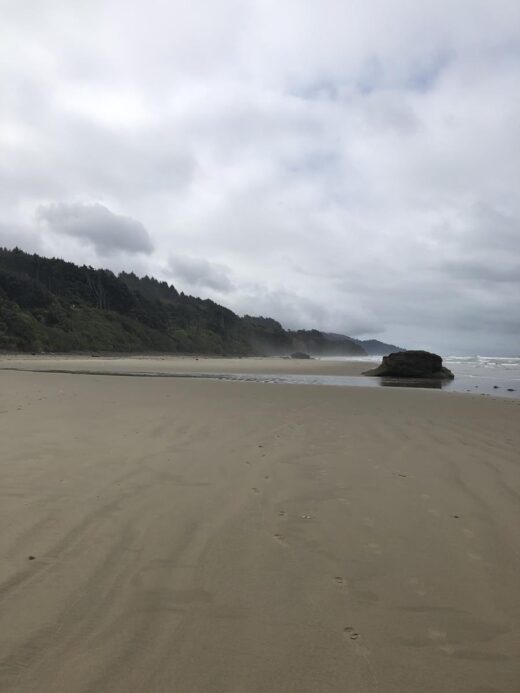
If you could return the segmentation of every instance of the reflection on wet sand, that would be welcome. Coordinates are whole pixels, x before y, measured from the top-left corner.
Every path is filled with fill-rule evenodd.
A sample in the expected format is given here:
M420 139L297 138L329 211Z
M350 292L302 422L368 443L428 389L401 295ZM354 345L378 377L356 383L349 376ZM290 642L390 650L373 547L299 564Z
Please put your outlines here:
M274 384L291 384L324 385L344 387L349 386L368 388L381 387L430 389L443 389L451 392L468 393L515 399L520 398L520 388L514 378L496 377L492 378L463 375L456 375L454 380L384 377L368 377L361 375L338 375L298 373L274 373L199 372L191 371L177 372L157 370L150 371L124 370L108 370L96 368L40 368L35 369L17 366L0 368L3 371L14 371L37 372L123 377L160 378L183 378L206 379L242 382L254 382Z

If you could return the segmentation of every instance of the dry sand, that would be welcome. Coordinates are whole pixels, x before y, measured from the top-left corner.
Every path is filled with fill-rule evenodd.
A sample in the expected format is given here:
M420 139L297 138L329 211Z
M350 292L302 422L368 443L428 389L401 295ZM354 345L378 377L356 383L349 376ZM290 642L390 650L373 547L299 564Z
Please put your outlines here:
M419 390L371 389L0 371L0 692L9 693L514 693L520 692L520 402ZM9 359L1 365L42 366L42 361ZM154 365L141 359L144 372Z

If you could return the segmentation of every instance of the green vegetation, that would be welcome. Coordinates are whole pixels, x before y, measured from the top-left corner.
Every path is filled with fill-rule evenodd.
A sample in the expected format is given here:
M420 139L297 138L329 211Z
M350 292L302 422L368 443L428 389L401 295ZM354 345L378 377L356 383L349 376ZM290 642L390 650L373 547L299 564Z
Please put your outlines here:
M271 318L245 316L241 318L228 309L208 299L204 300L180 293L172 286L149 277L138 278L135 274L122 273L118 276L108 271L28 254L18 249L10 250L0 248L0 350L32 352L71 352L75 351L240 354L285 354L298 349L317 354L364 354L363 348L346 337L340 342L334 342L316 330L292 332L284 330L280 324Z
M231 311L213 302L179 294L174 288L148 277L140 279L133 274L122 274L118 277L109 271L77 266L59 259L48 259L15 250L0 249L0 349L6 350L63 352L68 351L169 352L246 353L251 350L244 337L241 319Z

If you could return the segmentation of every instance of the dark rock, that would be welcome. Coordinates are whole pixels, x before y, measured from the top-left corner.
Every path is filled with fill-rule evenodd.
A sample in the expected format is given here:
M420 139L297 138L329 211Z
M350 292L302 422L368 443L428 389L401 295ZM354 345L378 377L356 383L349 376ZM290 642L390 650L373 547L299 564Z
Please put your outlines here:
M364 375L373 376L400 377L407 378L454 379L453 373L442 365L442 358L438 355L424 351L413 351L411 350L393 353L383 357L381 365L374 369L364 372Z
M513 392L516 390L513 388L507 388L507 391L509 392Z
M293 359L311 359L310 355L304 352L294 352L289 356Z

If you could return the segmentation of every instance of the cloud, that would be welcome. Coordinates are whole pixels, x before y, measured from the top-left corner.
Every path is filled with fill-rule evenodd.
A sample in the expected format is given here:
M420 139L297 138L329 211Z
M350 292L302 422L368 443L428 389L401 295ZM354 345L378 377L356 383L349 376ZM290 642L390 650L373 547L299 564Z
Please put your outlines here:
M41 240L35 230L30 228L23 228L16 224L5 224L0 222L0 247L4 247L11 249L15 247L19 247L30 252L41 253L44 251Z
M140 253L150 254L153 250L153 245L150 237L144 226L139 222L131 218L113 213L106 207L98 203L56 203L39 206L37 213L38 218L46 222L50 230L55 233L86 241L93 245L100 256L110 255L120 251L133 254Z
M180 283L188 288L195 288L212 289L218 292L226 293L231 291L235 288L232 283L229 277L230 269L218 263L213 263L203 258L190 257L186 256L172 256L169 261L169 265L174 283L180 281Z
M520 91L520 4L512 0L439 0L434 3L376 0L356 4L333 0L296 0L214 0L201 10L200 3L159 0L152 14L143 2L57 0L51 4L28 0L3 9L0 49L0 82L6 85L0 105L0 200L4 238L37 250L76 261L155 274L191 291L221 300L239 312L270 314L293 327L316 327L360 335L373 333L394 343L458 351L519 351L513 338L520 306L515 278L520 256ZM108 206L70 204L77 200L104 200ZM42 223L34 224L34 213L39 207Z

